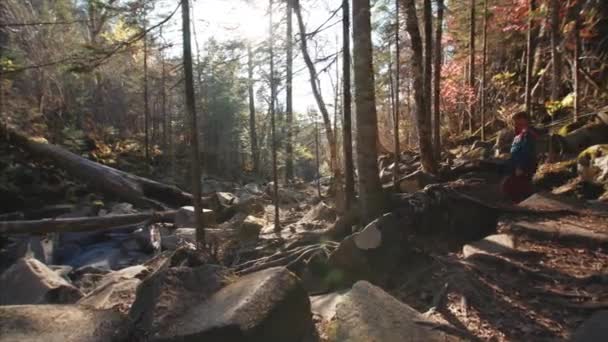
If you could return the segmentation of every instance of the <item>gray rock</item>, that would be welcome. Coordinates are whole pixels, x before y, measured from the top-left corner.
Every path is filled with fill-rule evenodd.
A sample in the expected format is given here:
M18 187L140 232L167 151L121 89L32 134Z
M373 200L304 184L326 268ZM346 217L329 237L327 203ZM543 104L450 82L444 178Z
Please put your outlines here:
M410 193L418 191L422 189L426 186L437 182L437 178L433 175L419 170L405 176L397 181L399 186L399 191L406 193Z
M301 285L298 278L285 268L272 268L246 276L216 293L208 300L197 304L181 315L165 323L165 327L155 337L155 341L297 341L301 339L312 325L309 299Z
M149 273L149 269L142 265L136 265L121 270L108 273L96 282L97 287L85 296L79 300L79 304L97 309L108 309L119 308L126 309L130 307L135 300L136 290L142 279Z
M238 229L239 241L243 242L252 241L256 241L258 238L261 231L265 224L264 220L251 215L248 215L242 223Z
M463 254L464 258L468 258L473 255L478 254L487 254L494 255L507 253L515 251L516 245L513 236L506 234L494 234L496 235L491 235L483 239L463 246Z
M195 221L194 212L194 208L191 206L185 206L180 208L179 208L175 215L174 222L176 228L191 228L196 226ZM209 209L203 209L203 218L206 226L215 224L215 215L213 211Z
M162 248L166 250L175 250L180 244L187 243L196 243L196 228L178 228L170 235L164 237L161 242Z
M575 331L571 339L572 342L598 342L605 341L608 336L608 310L602 310L594 313L591 317L584 321L582 325Z
M80 291L67 281L38 260L31 258L21 258L0 276L0 305L31 304L41 304L54 303L58 304L73 303L77 301L82 295Z
M0 306L0 342L36 342L40 341L49 342L110 342L127 341L130 329L128 320L117 312L92 310L73 305L18 305L16 306Z
M256 195L260 195L263 194L263 190L262 189L258 184L254 183L249 183L244 186L244 187L246 190L252 194Z
M336 314L329 328L328 341L371 342L386 342L419 341L431 342L460 341L464 340L435 329L437 324L407 305L399 301L379 288L361 280L353 286L352 290L347 293L336 306Z
M55 261L55 244L52 237L32 236L21 242L17 250L17 258L28 257L32 257L40 261L45 264L53 264Z

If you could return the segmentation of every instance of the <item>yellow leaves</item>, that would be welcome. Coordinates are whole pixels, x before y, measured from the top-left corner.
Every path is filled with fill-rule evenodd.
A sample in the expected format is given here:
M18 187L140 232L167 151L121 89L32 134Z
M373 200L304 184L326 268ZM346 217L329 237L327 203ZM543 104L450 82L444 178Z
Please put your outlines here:
M114 43L119 42L126 41L133 37L133 36L139 32L133 27L129 25L122 19L121 19L113 26L111 31L104 32L101 36L109 42Z

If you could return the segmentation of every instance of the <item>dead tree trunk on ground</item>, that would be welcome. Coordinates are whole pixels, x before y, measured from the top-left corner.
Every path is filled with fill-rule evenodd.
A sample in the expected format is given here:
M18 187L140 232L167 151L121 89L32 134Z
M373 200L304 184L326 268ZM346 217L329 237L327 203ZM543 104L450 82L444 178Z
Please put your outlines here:
M133 204L146 207L163 208L175 207L189 204L192 200L192 195L172 186L141 177L100 164L72 153L61 147L51 144L40 138L32 138L5 126L0 126L0 136L7 137L9 142L38 157L49 160L55 165L101 192L117 197Z

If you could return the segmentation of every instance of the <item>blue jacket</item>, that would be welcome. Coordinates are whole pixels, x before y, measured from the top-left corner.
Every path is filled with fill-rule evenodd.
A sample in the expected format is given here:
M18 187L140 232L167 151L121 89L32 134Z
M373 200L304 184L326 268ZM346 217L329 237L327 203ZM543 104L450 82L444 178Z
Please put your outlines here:
M511 156L509 165L512 173L517 168L519 168L527 174L531 176L535 173L537 165L536 156L536 140L537 134L533 129L529 128L523 130L515 136L510 150Z

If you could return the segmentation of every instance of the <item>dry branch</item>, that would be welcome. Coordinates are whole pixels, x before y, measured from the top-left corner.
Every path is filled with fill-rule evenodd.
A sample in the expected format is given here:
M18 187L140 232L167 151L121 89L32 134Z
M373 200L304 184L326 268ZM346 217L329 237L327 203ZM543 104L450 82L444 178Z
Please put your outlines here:
M113 216L93 217L69 218L50 219L15 221L6 221L0 222L0 234L18 234L29 233L40 234L54 232L80 232L97 230L102 229L110 229L142 223L146 223L172 221L176 211L165 211L163 212L157 212L130 214Z

